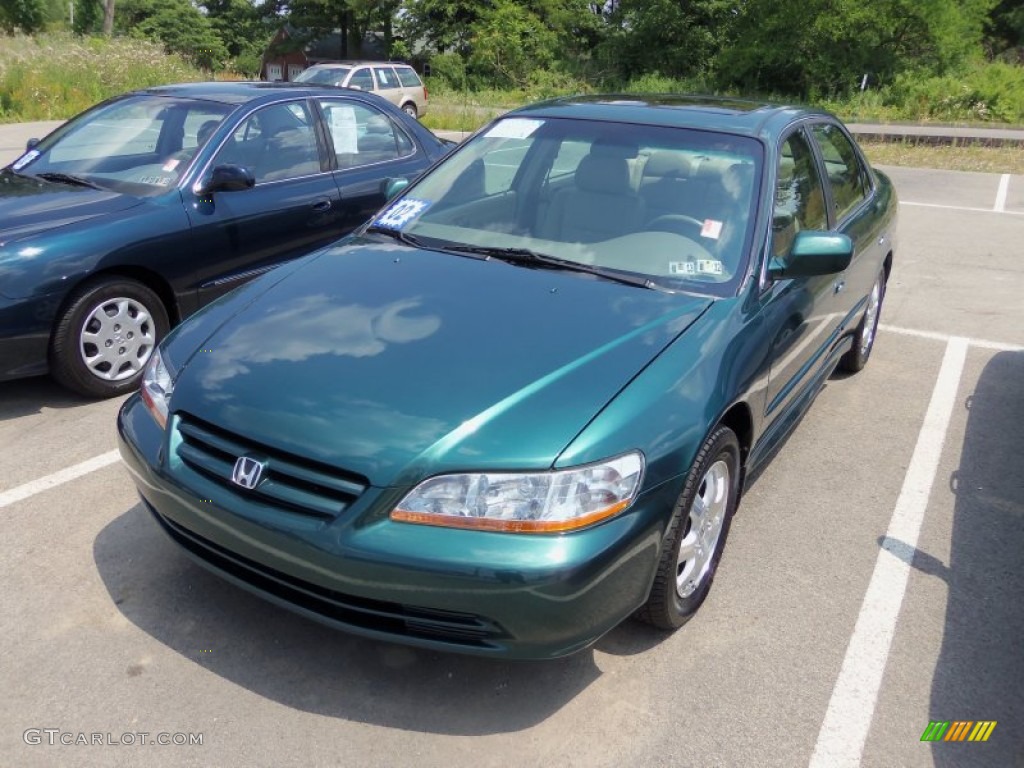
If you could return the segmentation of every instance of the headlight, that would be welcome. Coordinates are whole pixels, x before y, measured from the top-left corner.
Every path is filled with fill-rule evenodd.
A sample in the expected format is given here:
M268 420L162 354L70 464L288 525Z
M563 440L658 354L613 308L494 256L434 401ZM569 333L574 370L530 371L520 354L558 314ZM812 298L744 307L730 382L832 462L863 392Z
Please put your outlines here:
M153 354L146 367L143 375L141 387L141 396L149 411L155 420L162 428L166 427L169 399L173 389L173 378L163 360L158 348Z
M572 469L534 473L497 473L441 475L422 482L402 499L390 515L393 520L423 524L510 532L537 533L559 532L577 529L607 518L627 508L633 501L639 488L643 467L643 457L638 451L602 462Z

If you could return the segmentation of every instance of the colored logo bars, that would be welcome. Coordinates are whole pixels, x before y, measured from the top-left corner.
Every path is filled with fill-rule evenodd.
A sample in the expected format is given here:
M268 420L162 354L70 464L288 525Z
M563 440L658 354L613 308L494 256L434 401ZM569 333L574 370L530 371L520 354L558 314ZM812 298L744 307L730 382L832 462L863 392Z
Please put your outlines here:
M953 741L957 742L968 741L974 741L983 742L988 740L998 721L931 721L921 736L921 741Z

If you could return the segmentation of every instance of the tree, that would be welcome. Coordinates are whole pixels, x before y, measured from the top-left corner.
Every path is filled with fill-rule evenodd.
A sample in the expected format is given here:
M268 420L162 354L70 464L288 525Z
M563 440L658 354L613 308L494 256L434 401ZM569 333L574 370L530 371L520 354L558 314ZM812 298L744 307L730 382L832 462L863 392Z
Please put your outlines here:
M180 54L200 67L213 70L222 68L228 56L227 49L210 22L189 0L121 0L116 28L120 33L147 38L163 43L169 50Z
M11 32L19 30L27 34L32 34L41 30L46 22L45 9L41 0L4 0L0 5L0 30Z
M525 87L533 70L550 67L554 60L558 37L541 19L538 15L516 0L495 0L473 26L469 64L474 71L499 85Z

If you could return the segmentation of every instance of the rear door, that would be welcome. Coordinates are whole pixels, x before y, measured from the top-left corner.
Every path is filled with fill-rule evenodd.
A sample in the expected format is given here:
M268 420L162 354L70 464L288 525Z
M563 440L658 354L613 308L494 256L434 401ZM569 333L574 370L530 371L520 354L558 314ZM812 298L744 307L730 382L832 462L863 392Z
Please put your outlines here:
M329 151L333 151L337 166L334 175L340 198L339 214L342 218L342 226L347 231L353 229L365 221L385 204L383 185L388 179L399 178L413 179L423 170L428 162L425 152L399 124L384 112L369 104L353 99L322 97L317 102L324 116L327 129Z
M292 258L305 254L339 237L346 229L346 220L339 206L340 196L316 126L314 109L304 99L264 106L243 118L218 149L207 170L224 163L249 167L256 179L255 187L246 191L217 192L208 197L199 197L190 189L183 192L191 224L194 249L208 258L201 259L198 277L200 305L210 302L248 279Z
M830 211L831 227L837 231L849 236L854 243L854 255L851 264L841 277L835 297L835 311L841 313L841 327L849 331L858 321L866 297L874 282L885 252L879 250L888 247L881 219L877 216L872 204L874 192L870 175L852 141L837 123L829 121L812 123L810 132L822 162Z

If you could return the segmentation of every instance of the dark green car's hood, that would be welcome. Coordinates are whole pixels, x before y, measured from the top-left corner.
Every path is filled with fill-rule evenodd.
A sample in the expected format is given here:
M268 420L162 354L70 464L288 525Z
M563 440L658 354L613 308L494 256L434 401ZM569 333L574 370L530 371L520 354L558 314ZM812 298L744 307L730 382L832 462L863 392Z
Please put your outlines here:
M0 244L44 230L51 230L93 217L111 214L139 204L139 199L106 190L102 190L45 180L4 169L0 173Z
M313 257L221 326L208 328L209 338L191 358L177 380L170 407L272 447L362 474L378 487L413 482L427 474L468 469L545 468L613 396L711 304L707 298L667 294L566 272L544 271L387 244L358 241ZM203 338L202 328L190 328L190 338Z

